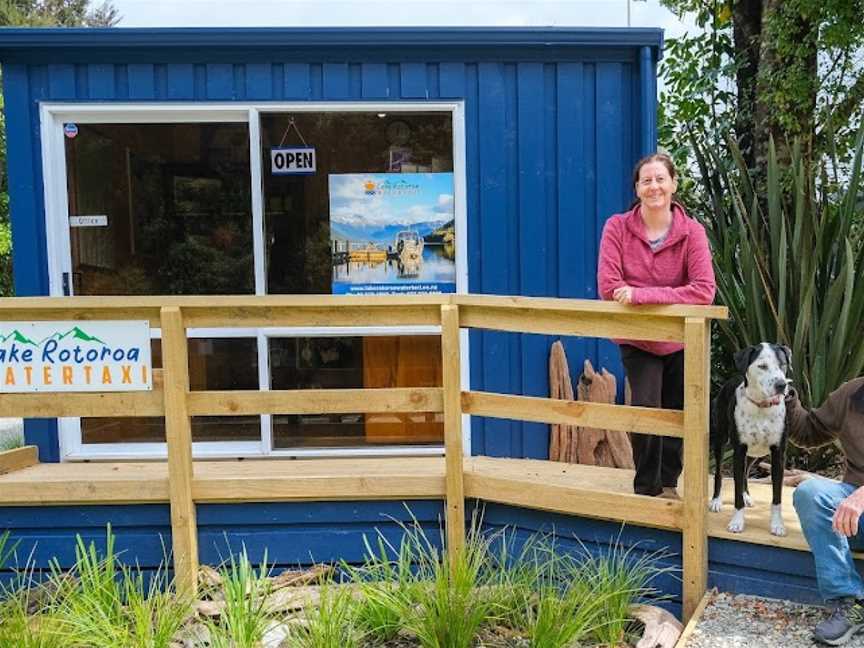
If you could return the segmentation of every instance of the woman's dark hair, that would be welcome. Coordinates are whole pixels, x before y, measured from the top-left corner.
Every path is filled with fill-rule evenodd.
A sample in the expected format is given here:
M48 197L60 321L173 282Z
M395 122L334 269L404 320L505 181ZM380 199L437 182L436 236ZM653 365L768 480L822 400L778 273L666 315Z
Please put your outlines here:
M678 176L677 170L671 157L664 153L654 153L640 159L634 167L633 176L633 185L635 186L638 182L641 168L647 164L654 162L660 162L665 166L671 177L674 181ZM637 197L631 204L627 211L631 210L641 202ZM674 202L681 203L676 193L672 198Z
M654 153L640 159L634 167L633 178L633 185L637 184L639 179L639 175L641 168L647 164L654 162L660 162L665 166L670 175L670 179L675 179L678 174L674 163L669 155L662 153Z

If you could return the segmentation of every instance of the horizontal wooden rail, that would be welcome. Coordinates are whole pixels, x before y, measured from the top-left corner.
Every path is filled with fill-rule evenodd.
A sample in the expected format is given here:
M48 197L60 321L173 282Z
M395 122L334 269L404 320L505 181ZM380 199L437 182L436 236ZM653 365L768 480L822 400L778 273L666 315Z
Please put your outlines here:
M226 317L235 312L245 318L255 317L270 322L273 311L295 322L295 316L281 311L291 309L311 315L368 308L384 308L393 313L403 309L430 312L440 320L440 305L459 305L469 309L482 307L492 309L529 310L535 313L545 312L610 316L614 318L622 315L683 321L686 317L713 319L727 319L727 308L719 306L660 305L625 306L612 301L556 298L461 294L457 295L339 296L334 295L208 296L113 296L109 301L104 297L30 297L0 298L0 319L14 321L33 321L75 319L88 320L150 320L153 326L158 326L160 310L164 305L181 308L185 317L190 314L202 322L204 317ZM320 326L333 326L337 324L325 322ZM303 326L312 325L306 321Z
M368 306L356 305L349 308L344 306L322 307L275 306L266 308L258 307L238 307L228 308L188 307L183 309L185 325L189 327L307 327L394 326L438 325L440 321L439 306Z
M629 523L645 526L676 530L681 529L683 505L680 501L603 491L596 488L588 488L561 483L549 483L540 478L533 479L529 473L515 480L511 475L483 473L468 469L464 473L464 487L465 497L511 505Z
M289 414L335 414L403 412L442 412L443 405L441 388L409 388L373 389L362 389L251 391L222 391L190 392L187 397L189 413L194 416L219 415Z
M616 338L679 342L683 340L683 322L679 319L631 313L585 313L577 311L539 310L501 306L460 306L460 323L462 327L525 333L606 338Z
M26 418L35 417L121 417L164 416L163 393L159 388L148 392L134 392L94 393L82 392L58 394L54 393L12 393L0 394L0 411L7 415Z
M576 401L559 400L539 397L529 397L474 391L462 392L462 412L471 415L555 424L562 424L683 438L683 411Z
M37 446L25 446L0 452L0 475L5 474L31 466L35 465L39 463L38 450Z
M193 497L196 502L278 501L348 500L441 499L445 492L445 474L443 462L440 458L412 458L404 457L395 468L393 463L373 458L331 459L286 463L278 460L263 460L249 461L231 465L231 476L227 476L219 462L196 462L196 474L192 485Z

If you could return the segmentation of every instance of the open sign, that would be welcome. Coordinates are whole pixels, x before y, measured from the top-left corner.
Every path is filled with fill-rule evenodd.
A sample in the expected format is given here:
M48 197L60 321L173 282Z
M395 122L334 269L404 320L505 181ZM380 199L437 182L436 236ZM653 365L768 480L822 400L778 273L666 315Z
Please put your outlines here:
M314 174L316 171L316 153L313 147L275 148L271 149L271 172L275 175L297 175Z

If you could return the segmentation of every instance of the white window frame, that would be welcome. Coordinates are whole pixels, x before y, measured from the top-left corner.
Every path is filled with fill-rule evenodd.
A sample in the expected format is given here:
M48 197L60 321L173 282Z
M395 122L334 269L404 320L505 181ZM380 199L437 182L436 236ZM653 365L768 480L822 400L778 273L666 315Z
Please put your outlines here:
M64 134L63 123L188 123L221 122L247 123L250 141L250 175L255 295L266 295L266 275L264 241L264 214L260 122L261 113L298 112L450 112L452 121L455 227L457 244L456 257L456 292L464 295L468 287L465 109L463 101L433 102L312 102L162 103L43 103L40 107L40 127L50 296L63 296L62 272L72 273ZM195 458L383 456L443 455L443 446L406 446L274 449L272 439L272 416L261 415L261 442L205 442L192 444ZM188 337L254 337L258 344L260 390L270 390L268 341L270 337L309 337L440 334L440 327L407 326L403 327L332 327L237 329L189 329ZM58 422L61 461L91 460L158 459L167 456L166 443L82 444L79 418L60 418ZM462 349L461 376L464 387L471 384L467 330L461 334ZM468 456L471 448L470 416L463 415L463 446ZM151 337L160 337L159 329L153 329Z

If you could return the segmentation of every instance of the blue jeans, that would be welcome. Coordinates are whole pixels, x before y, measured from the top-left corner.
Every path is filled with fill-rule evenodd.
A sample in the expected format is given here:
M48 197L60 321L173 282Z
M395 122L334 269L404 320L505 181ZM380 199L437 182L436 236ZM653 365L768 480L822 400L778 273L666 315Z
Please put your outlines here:
M802 482L793 493L793 502L804 534L814 556L818 587L822 597L827 600L849 597L864 598L864 583L855 566L851 550L864 549L864 516L860 519L858 533L850 539L832 529L832 520L839 503L857 489L855 485L815 478Z

